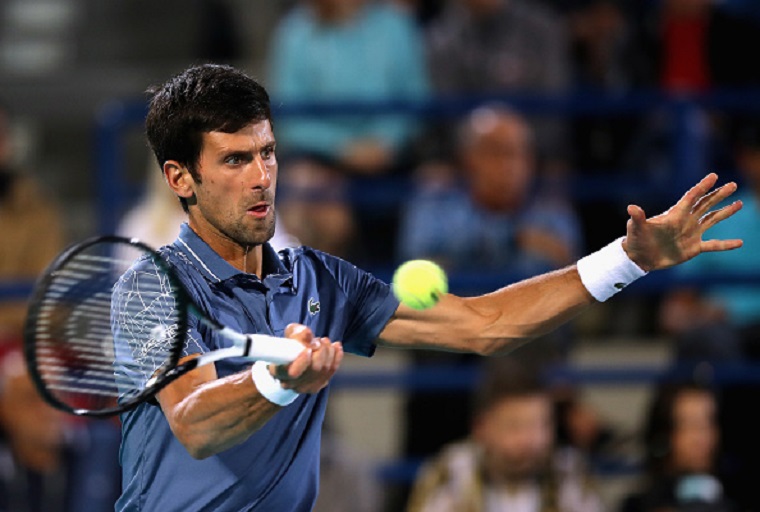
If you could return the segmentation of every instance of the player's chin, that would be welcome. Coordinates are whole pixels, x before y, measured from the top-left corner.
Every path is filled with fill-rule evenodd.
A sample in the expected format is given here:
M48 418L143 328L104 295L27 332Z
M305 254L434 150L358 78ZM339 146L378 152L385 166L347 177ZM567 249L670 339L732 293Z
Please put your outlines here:
M274 236L275 228L274 220L272 217L271 221L259 221L251 223L247 226L243 235L241 238L249 245L261 245L269 241Z

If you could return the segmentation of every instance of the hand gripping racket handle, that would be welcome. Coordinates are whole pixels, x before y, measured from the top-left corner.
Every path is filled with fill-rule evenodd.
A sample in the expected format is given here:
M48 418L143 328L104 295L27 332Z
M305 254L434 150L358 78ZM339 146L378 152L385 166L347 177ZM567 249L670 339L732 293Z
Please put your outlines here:
M236 357L243 357L255 361L259 360L274 364L287 364L295 360L306 347L300 342L293 339L278 337L262 334L242 334L224 326L220 331L221 335L231 340L235 344L231 347L219 349L204 353L199 357L183 363L182 368L178 373L177 377L192 369L210 363L224 359ZM172 376L172 380L176 377Z
M298 358L296 357L307 348L300 342L293 339L276 337L260 334L250 334L245 336L248 340L246 352L246 357L256 360L263 360L275 364L287 364Z

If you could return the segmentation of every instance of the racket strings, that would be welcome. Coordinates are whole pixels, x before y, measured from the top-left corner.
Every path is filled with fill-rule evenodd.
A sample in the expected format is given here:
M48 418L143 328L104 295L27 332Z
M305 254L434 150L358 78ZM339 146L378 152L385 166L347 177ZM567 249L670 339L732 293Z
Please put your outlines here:
M147 381L173 357L180 320L173 284L152 257L142 258L143 251L125 243L116 250L114 245L97 244L73 256L52 273L34 323L34 350L36 370L46 389L56 400L74 409L102 410L125 402L141 393Z

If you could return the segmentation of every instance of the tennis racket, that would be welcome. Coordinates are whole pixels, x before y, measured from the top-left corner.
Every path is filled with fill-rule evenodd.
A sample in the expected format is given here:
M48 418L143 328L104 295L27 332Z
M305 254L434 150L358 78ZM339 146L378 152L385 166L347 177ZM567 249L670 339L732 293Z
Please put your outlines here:
M292 362L305 347L296 340L259 334L241 334L204 315L192 301L173 271L160 254L138 240L112 236L93 238L71 246L54 260L37 283L30 302L24 336L25 357L32 379L43 398L56 408L80 416L104 417L124 412L148 400L168 384L197 367L227 358L239 358L282 364ZM184 345L193 341L188 335L188 317L189 313L233 345L179 363Z

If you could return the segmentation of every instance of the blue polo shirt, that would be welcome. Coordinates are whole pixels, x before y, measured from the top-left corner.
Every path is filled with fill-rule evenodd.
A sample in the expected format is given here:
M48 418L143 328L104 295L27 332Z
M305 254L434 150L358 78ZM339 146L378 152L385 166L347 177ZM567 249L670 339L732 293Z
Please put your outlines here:
M116 511L311 511L317 495L321 430L328 394L327 387L317 394L301 396L278 413L243 443L203 460L193 459L173 435L160 407L145 403L122 415L122 442L120 455L123 492L116 505ZM245 333L262 333L282 336L287 325L294 322L309 326L316 335L342 341L346 352L367 356L374 354L375 340L398 306L389 285L343 260L306 247L275 252L267 243L264 247L264 279L238 271L219 256L187 226L183 225L178 240L161 250L194 301L204 313L224 325ZM232 345L191 317L185 354L211 351ZM216 362L216 371L221 378L250 367L250 362L235 359Z

